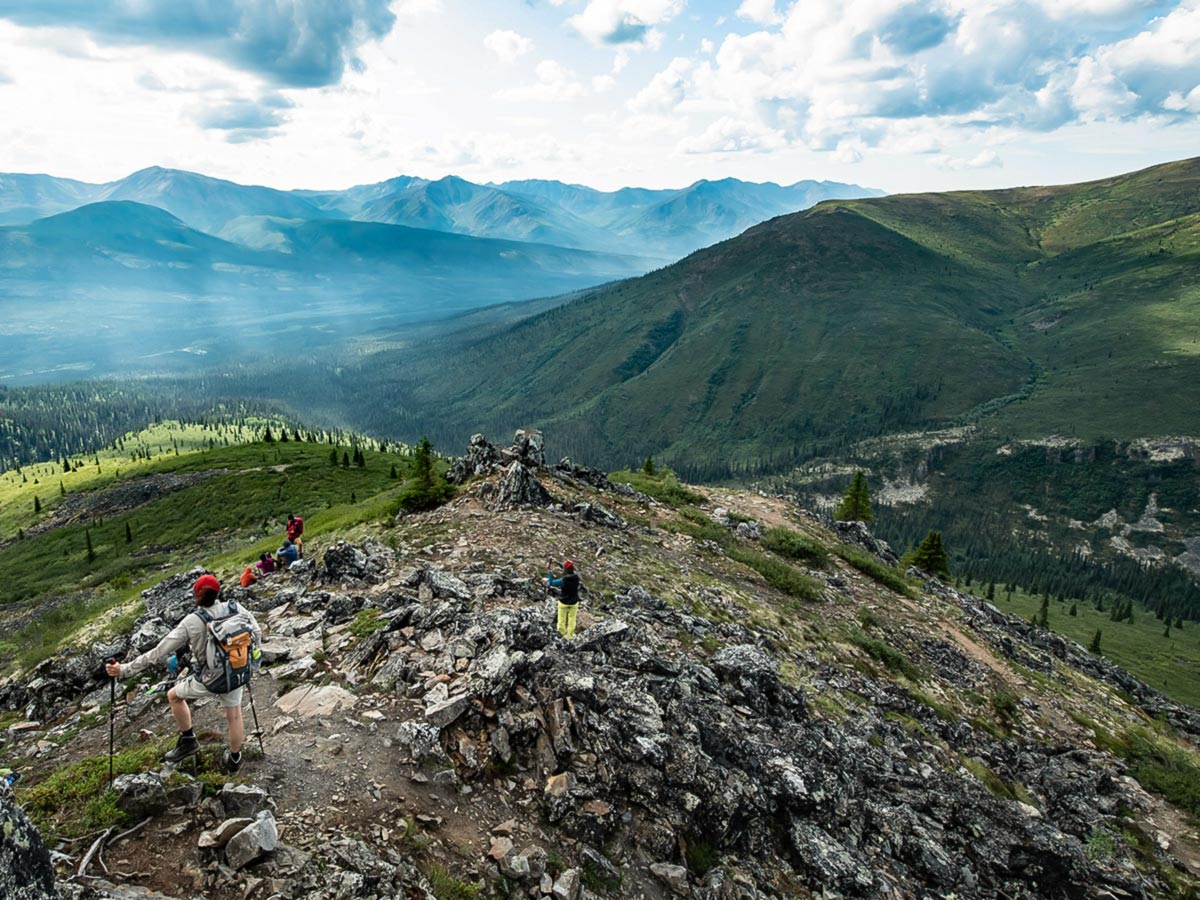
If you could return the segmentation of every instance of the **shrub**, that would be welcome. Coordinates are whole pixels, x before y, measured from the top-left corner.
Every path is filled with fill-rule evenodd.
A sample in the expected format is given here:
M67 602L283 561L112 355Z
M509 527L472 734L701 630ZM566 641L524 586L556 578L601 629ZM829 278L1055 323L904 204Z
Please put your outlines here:
M839 557L856 569L874 580L898 593L914 598L913 589L902 573L893 567L887 565L870 554L858 548L848 545L840 545L836 551Z
M766 530L761 541L762 546L774 553L791 559L810 562L816 565L822 565L828 560L828 554L825 548L803 535L785 528L771 528Z
M920 681L924 679L924 673L909 660L907 656L882 640L867 635L862 631L855 629L848 635L851 643L863 650L874 659L882 664L891 672L905 677L912 681Z

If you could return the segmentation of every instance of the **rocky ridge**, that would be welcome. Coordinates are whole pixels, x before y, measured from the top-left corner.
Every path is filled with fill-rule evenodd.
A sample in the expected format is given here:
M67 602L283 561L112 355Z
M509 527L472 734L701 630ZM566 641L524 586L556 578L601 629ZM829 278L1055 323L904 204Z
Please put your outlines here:
M718 543L677 530L675 511L570 461L547 467L540 433L521 433L503 450L477 436L451 474L462 494L441 510L404 518L384 540L339 541L270 582L225 592L256 610L270 632L258 695L267 754L214 794L179 772L122 776L116 791L128 825L148 819L146 845L174 848L183 869L157 867L120 885L81 876L59 882L64 896L119 897L138 885L175 896L442 897L451 872L460 896L757 898L762 897L1158 898L1195 875L1194 834L1168 832L1170 813L1131 777L1126 763L1092 742L1072 711L1113 722L1157 715L1194 749L1198 717L1080 648L911 569L912 597L894 593L837 560L805 571L821 587L818 601L801 606L725 555ZM179 573L144 594L145 611L124 638L49 662L0 688L0 705L37 724L8 732L6 754L26 754L32 784L61 750L57 740L108 699L101 661L149 648L190 606L191 573ZM765 526L786 524L835 546L837 540L780 500L724 492L708 519L753 547ZM579 560L587 589L577 639L565 642L553 630L553 603L539 574L547 553ZM120 710L125 740L149 726L169 735L169 720L153 701L133 700ZM896 558L861 525L848 525L839 537L891 563ZM1149 852L1120 839L1097 854L1098 835L1119 835L1133 827L1151 836ZM28 897L44 897L49 855L32 864ZM1072 684L1075 694L1055 692L1036 677Z

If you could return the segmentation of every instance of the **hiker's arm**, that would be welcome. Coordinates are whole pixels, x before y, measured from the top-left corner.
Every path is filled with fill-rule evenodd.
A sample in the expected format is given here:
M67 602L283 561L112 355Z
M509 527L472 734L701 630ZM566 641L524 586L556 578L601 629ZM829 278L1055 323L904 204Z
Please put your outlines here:
M164 661L177 650L188 644L189 636L185 618L179 624L160 641L158 645L129 662L121 664L121 673L119 677L124 678L134 676L155 663Z
M548 570L547 574L548 584L556 587L561 586L563 582L563 578L554 578L552 574Z

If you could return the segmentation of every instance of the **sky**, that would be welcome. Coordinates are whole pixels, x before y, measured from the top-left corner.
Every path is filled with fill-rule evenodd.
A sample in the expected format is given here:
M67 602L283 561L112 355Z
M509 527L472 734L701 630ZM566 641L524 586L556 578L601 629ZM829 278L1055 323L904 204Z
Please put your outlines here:
M622 186L671 187L722 177L789 183L808 178L845 181L895 192L1075 182L1200 154L1200 0L732 0L0 0L0 172L38 172L102 183L154 164L275 188L337 189L405 174L433 178L454 174L479 182L546 177L611 190Z

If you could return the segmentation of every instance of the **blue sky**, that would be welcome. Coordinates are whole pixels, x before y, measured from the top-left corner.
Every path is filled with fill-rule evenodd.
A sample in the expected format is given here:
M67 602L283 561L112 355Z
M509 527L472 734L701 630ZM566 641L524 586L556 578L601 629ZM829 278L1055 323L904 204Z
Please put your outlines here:
M626 185L662 187L727 176L784 182L820 177L903 191L1067 182L1111 174L1200 153L1200 0L799 0L523 0L0 0L0 171L36 171L100 182L159 164L276 187L341 187L407 174L435 177L452 173L479 181L546 177L610 188Z

